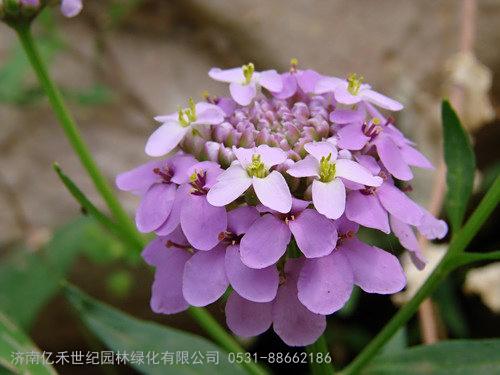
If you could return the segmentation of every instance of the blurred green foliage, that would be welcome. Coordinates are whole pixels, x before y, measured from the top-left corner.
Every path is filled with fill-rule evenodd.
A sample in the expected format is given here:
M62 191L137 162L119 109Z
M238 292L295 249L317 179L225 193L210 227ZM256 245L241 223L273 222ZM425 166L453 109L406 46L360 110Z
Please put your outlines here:
M24 247L13 249L8 256L4 257L0 265L0 310L9 316L20 326L26 330L30 328L40 310L60 288L60 283L64 278L78 255L84 254L95 262L107 262L119 259L124 256L124 246L99 226L92 218L81 218L62 227L55 232L52 239L40 250L35 250Z
M76 288L71 286L65 286L65 295L88 329L94 334L109 348L116 352L129 352L138 351L143 353L152 352L160 353L157 359L161 362L161 353L167 351L171 353L189 351L189 360L187 364L182 364L174 360L172 365L155 364L146 362L141 364L130 364L138 371L145 374L164 374L169 373L178 375L187 374L223 374L231 375L246 374L241 366L229 363L227 354L214 344L207 340L196 335L150 322L141 321L93 299ZM194 364L192 359L193 353L199 357L198 353L204 356L207 352L218 353L219 364L207 363L206 359L201 360L203 364Z
M5 373L14 374L47 375L52 375L56 374L55 370L49 364L43 364L40 359L40 363L30 363L24 355L33 352L40 353L40 351L22 331L4 314L0 313L0 374L4 367ZM16 360L16 353L21 353L21 357Z

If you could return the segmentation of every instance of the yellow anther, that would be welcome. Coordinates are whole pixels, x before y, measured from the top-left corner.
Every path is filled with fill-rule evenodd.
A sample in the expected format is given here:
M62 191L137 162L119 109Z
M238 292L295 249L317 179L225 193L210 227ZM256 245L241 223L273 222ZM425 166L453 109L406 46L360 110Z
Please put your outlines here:
M248 63L250 64L244 65L242 66L243 74L245 78L245 84L249 84L251 81L255 68L253 63Z
M364 77L355 73L350 73L347 78L348 84L348 91L353 95L357 95L359 92Z

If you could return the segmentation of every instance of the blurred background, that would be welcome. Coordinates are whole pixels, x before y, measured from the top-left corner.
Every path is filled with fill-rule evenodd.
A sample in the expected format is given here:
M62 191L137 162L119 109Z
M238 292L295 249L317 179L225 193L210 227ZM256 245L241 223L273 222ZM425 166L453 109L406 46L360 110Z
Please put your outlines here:
M99 165L110 178L147 160L143 150L147 137L155 128L154 115L172 113L191 96L198 100L206 89L212 95L223 94L226 86L210 80L207 73L211 66L231 67L254 62L258 70L269 69L287 70L291 57L299 59L299 67L314 69L326 75L346 76L350 72L360 73L375 89L401 101L406 109L398 116L398 124L438 166L441 153L439 106L442 96L452 97L473 139L478 164L475 203L500 169L499 148L500 86L500 0L427 0L411 1L389 0L252 0L86 0L83 13L75 19L65 20L55 11L45 10L35 28L37 39ZM58 278L65 276L90 294L139 317L203 334L187 315L156 316L148 309L152 274L137 255L133 255L83 213L50 168L56 160L99 207L101 202L65 139L12 31L0 24L0 308L28 331L40 348L49 351L90 349L101 345L88 334L58 293ZM434 318L438 337L500 337L500 265L494 264L478 270L462 269L442 285L434 299ZM346 364L386 322L397 307L388 297L355 293L349 305L330 319L327 336L337 365ZM435 192L437 171L417 172L412 191L421 204L430 204ZM498 211L471 245L479 250L498 250ZM246 343L249 351L289 351L270 331L257 339ZM412 344L422 342L421 324L415 318L402 334L404 342ZM366 238L397 253L398 242L366 232ZM119 196L131 213L138 202L128 193ZM428 258L438 257L445 247L435 244L428 247ZM61 373L88 373L88 368L57 367ZM223 306L215 304L210 309L223 322ZM416 284L423 277L411 271ZM118 373L133 373L132 369L120 368ZM286 370L285 365L275 367L276 373Z

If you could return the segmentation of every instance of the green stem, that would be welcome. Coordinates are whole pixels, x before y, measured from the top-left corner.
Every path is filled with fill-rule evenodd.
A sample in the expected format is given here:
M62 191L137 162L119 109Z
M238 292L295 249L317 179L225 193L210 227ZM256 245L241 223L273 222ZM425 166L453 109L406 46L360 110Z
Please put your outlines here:
M32 36L29 23L14 26L23 47L35 72L69 141L74 150L93 182L96 188L102 196L118 225L135 238L136 243L144 244L144 239L136 230L134 225L121 205L103 174L101 173L81 135L77 126L67 107L59 90L51 79L46 66L37 48ZM237 352L245 352L232 336L225 331L204 308L191 308L190 312L195 319L213 338L217 342L227 350ZM251 374L261 375L267 373L255 363L243 364Z
M59 90L51 79L47 68L38 50L31 33L29 24L15 25L15 29L28 58L37 76L39 81L49 100L53 110L70 143L100 194L103 198L117 223L128 231L133 234L138 243L143 243L143 240L136 230L133 223L119 202L110 185L104 176L100 171L91 154L88 147L83 140L79 130L65 103Z
M218 343L222 348L228 352L239 353L246 353L245 351L234 338L225 331L206 309L197 307L190 307L188 311L208 333L216 343ZM243 360L241 364L250 373L256 375L263 375L268 372L252 360L248 361Z
M332 362L327 361L327 358L331 358L325 337L322 335L316 342L306 347L306 350L309 356L309 365L312 375L331 375L335 372L331 363ZM317 357L319 353L321 353L321 357Z
M464 265L482 261L495 260L500 260L500 251L492 251L494 252L478 253L465 253L461 254L460 258L460 265Z
M438 264L421 287L408 303L404 305L377 335L354 360L353 362L342 371L343 375L357 374L379 351L398 330L404 324L414 315L422 301L431 295L441 281L452 271L458 267L465 264L463 260L465 255L463 252L472 239L497 205L500 199L500 177L497 177L493 185L484 197L465 225L453 238L446 254ZM470 257L468 252L466 256L471 261L477 261L476 257Z

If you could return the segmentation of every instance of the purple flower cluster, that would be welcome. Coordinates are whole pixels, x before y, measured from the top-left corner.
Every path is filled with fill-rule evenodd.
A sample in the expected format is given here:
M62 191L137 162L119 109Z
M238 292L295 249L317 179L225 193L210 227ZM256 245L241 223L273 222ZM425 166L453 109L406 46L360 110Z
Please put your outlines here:
M394 119L383 115L376 107L391 111L402 110L401 104L371 89L358 75L352 74L345 79L323 76L312 70L298 70L296 61L292 61L291 71L281 74L273 70L256 72L252 64L230 70L212 69L208 75L216 80L229 83L231 97L207 97L200 104L189 100L187 108L180 108L176 113L156 118L161 124L146 143L146 154L159 158L117 176L117 187L141 195L141 202L136 213L137 228L142 232L154 232L157 236L144 250L143 257L156 271L152 292L151 307L155 312L169 314L185 310L189 305L204 306L216 301L232 287L226 305L227 324L234 333L241 336L254 336L266 331L271 325L284 342L294 347L312 344L325 330L327 315L339 310L348 300L355 284L368 293L391 294L405 288L406 279L398 259L388 252L360 241L356 236L359 225L394 234L409 251L418 268L425 264L416 239L415 229L429 239L441 238L447 233L447 226L409 198L405 192L413 175L410 167L432 168L431 164L397 128Z

